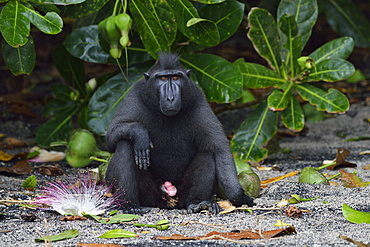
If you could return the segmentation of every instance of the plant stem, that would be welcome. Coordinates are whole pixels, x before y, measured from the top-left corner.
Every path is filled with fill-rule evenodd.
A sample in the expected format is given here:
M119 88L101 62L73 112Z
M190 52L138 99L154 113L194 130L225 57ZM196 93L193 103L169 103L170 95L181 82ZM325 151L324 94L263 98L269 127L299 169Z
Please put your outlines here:
M116 0L112 14L114 16L118 15L117 14L120 2L120 0Z
M323 169L336 164L336 162L332 162L332 163L327 164L317 168L313 168L318 171L319 170Z

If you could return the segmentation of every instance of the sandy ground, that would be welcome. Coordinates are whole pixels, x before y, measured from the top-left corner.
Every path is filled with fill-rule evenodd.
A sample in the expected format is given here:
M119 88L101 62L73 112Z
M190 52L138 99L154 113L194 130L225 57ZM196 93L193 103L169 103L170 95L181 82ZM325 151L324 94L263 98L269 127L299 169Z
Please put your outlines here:
M297 194L303 198L320 197L315 200L294 204L300 209L310 211L305 213L299 218L291 218L286 216L284 210L254 210L253 214L246 212L235 212L223 215L201 214L186 214L180 210L166 210L154 209L140 217L138 223L154 223L162 219L167 219L171 224L168 230L164 231L144 227L139 229L131 224L101 224L93 220L68 222L60 221L61 216L53 212L47 211L36 211L29 209L22 209L16 205L10 206L0 205L0 211L6 215L0 219L0 246L43 246L43 243L35 243L34 239L41 235L57 234L70 229L79 229L79 236L75 238L51 243L51 246L77 246L77 243L111 243L127 246L240 246L244 245L253 246L354 246L356 245L340 238L340 234L361 242L370 245L370 224L354 224L347 221L342 215L341 206L345 203L358 210L370 212L370 187L350 188L338 186L298 184L298 175L269 185L255 201L257 204L256 208L266 208L275 207L277 202L290 198L290 194ZM354 138L362 136L370 136L370 123L363 120L370 118L370 107L358 104L353 106L346 114L331 118L319 123L307 123L308 130L306 136L283 138L280 142L280 146L292 150L289 154L280 153L272 155L261 164L268 167L276 165L280 170L266 171L256 171L262 180L302 169L307 166L319 167L323 160L334 159L337 148L346 148L352 153L346 159L358 165L354 168L344 168L349 172L357 171L359 177L365 181L370 181L370 171L362 168L370 163L370 155L359 155L360 151L370 150L370 140L347 142L337 135L347 134L345 138ZM183 241L170 241L152 240L156 236L168 236L174 234L180 234L190 236L204 235L212 231L229 232L233 230L254 229L258 231L279 229L274 225L278 219L295 227L296 234L281 237L274 239L250 240L240 240L233 242L225 240ZM18 193L23 181L28 175L18 177L0 176L0 199L11 199L30 200L31 196ZM141 236L136 238L112 239L101 239L97 237L111 229L123 229L136 232ZM7 125L2 125L2 132L7 131L9 135L13 134L24 135L30 134L33 130L33 126L24 126L20 123L11 123L13 127L18 126L16 131ZM33 222L28 222L22 219L20 215L24 215L34 213L37 219ZM74 174L77 169L70 169L65 163L61 163L67 174ZM33 172L39 180L44 181L51 178ZM327 171L332 175L338 171ZM8 166L0 161L0 166Z

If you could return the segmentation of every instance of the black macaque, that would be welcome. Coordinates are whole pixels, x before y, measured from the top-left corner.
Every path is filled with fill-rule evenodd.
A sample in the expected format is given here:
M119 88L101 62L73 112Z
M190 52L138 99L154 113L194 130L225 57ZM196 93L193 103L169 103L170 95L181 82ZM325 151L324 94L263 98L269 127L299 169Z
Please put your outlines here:
M106 180L114 183L114 188L123 190L122 199L129 202L123 206L140 212L141 206L165 208L185 208L190 212L198 212L205 209L215 213L220 212L220 207L213 199L220 183L230 201L236 206L244 204L253 205L253 199L245 194L238 181L234 160L229 147L229 143L221 125L209 106L203 93L190 78L191 71L184 68L179 61L179 56L171 53L161 53L158 62L130 90L125 97L120 108L109 126L106 136L106 143L109 151L114 153L106 173Z

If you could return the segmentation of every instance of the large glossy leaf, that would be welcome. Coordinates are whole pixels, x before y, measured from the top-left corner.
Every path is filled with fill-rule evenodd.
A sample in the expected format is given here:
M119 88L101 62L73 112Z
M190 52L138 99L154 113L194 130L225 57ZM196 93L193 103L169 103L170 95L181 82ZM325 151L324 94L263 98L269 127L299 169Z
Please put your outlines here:
M97 25L91 25L84 27L80 28L74 31L65 39L64 44L68 52L75 57L79 58L85 61L95 63L109 63L116 64L116 62L109 54L104 52L99 43L98 36L98 30ZM140 47L140 44L135 42L128 49L128 56L129 64L142 62L150 60L152 58L148 54L144 48ZM120 60L119 60L121 64L126 64L125 57L126 56L122 56Z
M114 7L115 2L111 1L110 1L106 4L103 7L97 11L93 13L74 20L73 24L73 28L75 29L91 25L96 25L100 22L108 17L112 14L112 10Z
M44 16L42 16L39 12L35 11L31 4L26 4L24 5L20 5L20 8L24 8L25 16L29 19L32 24L36 26L39 30L47 34L57 34L61 31L63 26L63 22L61 18L57 13L53 12L49 12Z
M166 1L151 0L147 1L139 0L131 0L130 3L130 8L131 12L134 17L143 43L145 48L154 58L158 58L158 51L169 51L169 49L176 36L177 27L174 19L175 17L170 7Z
M225 1L223 0L223 2L219 4L214 4L208 5L202 8L199 13L202 18L208 19L214 22L217 26L219 31L220 37L220 42L225 40L235 33L243 19L244 11L244 4L241 3L235 0L231 0Z
M27 75L31 73L34 67L36 59L36 54L33 40L30 35L28 41L25 45L14 48L8 44L3 40L2 45L2 51L5 64L7 65L11 72L15 75L27 74Z
M86 1L88 0L30 0L30 2L34 2L38 3L47 4L64 5L68 5L81 3Z
M266 100L263 100L241 125L236 132L231 142L231 149L233 153L235 153L238 158L255 162L260 162L267 156L268 152L264 147L264 145L268 140L272 138L277 131L278 113L269 110L267 104Z
M290 102L288 106L281 114L282 121L286 127L294 131L301 131L304 127L305 120L304 119L304 114L302 109L296 97L295 96L291 97Z
M325 81L332 82L345 79L351 76L355 71L355 69L353 65L349 62L343 59L336 57L337 58L327 59L322 61L318 64L315 65L311 70L311 72L308 77L305 78L305 81L321 81L321 80Z
M109 0L85 0L83 1L79 0L79 4L76 0L73 4L69 4L66 6L58 6L61 10L61 15L64 17L75 18L79 18L95 12L102 8Z
M332 58L339 57L337 58L347 59L351 53L354 47L354 43L352 38L350 37L340 37L342 38L335 39L328 42L323 45L307 56L313 59L316 64L317 64L326 59L330 59Z
M259 64L253 63L249 63L245 62L243 58L241 58L234 62L234 65L239 68L242 74L243 78L244 87L256 89L260 88L273 87L281 85L287 81L282 78L277 74L273 71Z
M302 48L301 39L301 35L298 36L298 27L295 21L295 17L291 15L291 16L284 14L279 21L279 25L281 32L280 42L282 46L281 56L284 58L286 64L289 69L286 74L292 74L289 76L294 77L297 70L298 64L297 59L300 57Z
M231 102L241 97L243 87L242 76L238 68L233 65L233 64L222 58L211 54L193 54L182 55L181 60L185 66L190 67L195 75L208 100L211 101L220 103Z
M91 25L76 30L67 37L64 42L65 47L69 53L76 57L88 62L97 63L115 63L114 59L108 54L103 51L99 44L98 37L98 32L97 25Z
M270 110L275 111L281 111L287 108L288 105L291 99L293 91L293 83L289 81L288 81L272 92L268 97L268 106Z
M82 95L86 96L86 85L85 87L86 80L84 67L81 61L69 54L64 45L60 43L55 49L53 53L53 62L56 67L61 75L69 84L73 88L77 88Z
M87 115L88 117L88 126L91 131L99 135L105 135L105 132L119 107L120 107L120 103L132 85L131 83L127 83L122 75L123 74L118 74L107 81L103 85L98 88L91 98L89 102Z
M285 14L295 16L295 20L298 26L298 32L302 37L301 42L302 40L302 48L304 47L308 40L311 35L312 29L316 21L318 14L318 8L316 0L281 0L278 7L277 16L278 21Z
M21 46L26 44L28 40L28 36L30 35L30 22L26 15L26 9L23 4L17 1L9 1L2 9L0 15L0 30L3 37L7 43L13 47Z
M326 15L329 24L333 30L344 36L349 36L353 37L356 46L361 47L370 47L370 24L365 15L361 11L358 6L350 0L325 0L324 3L324 12Z
M329 113L342 113L346 112L349 108L349 102L346 96L337 90L335 89L331 89L327 92L312 85L305 83L300 84L296 84L297 91L301 97L305 100L310 102L311 104L316 106L317 110L323 111L327 111Z
M81 106L74 102L69 105L64 107L64 111L61 111L56 115L52 118L40 126L36 134L36 143L40 146L44 147L49 146L51 142L58 141L66 140L73 128L72 117L79 112Z
M120 106L120 103L130 88L143 74L143 72L148 70L152 64L147 63L143 65L129 68L129 72L128 77L130 80L128 83L126 80L122 75L123 74L118 74L108 80L101 86L97 89L91 98L88 105L88 113L87 111L88 123L89 129L95 133L100 135L104 135L106 130L114 115Z
M275 20L271 14L267 11L263 9L256 8L252 8L248 15L249 27L248 37L252 42L254 47L259 54L268 61L269 65L280 75L280 71L281 61L279 43L279 38L277 26Z
M208 47L214 46L220 43L220 35L216 24L212 21L203 21L189 27L186 25L189 20L193 18L200 18L199 14L193 5L187 0L168 0L167 2L169 3L174 13L176 18L176 22L180 31L188 38L198 44Z

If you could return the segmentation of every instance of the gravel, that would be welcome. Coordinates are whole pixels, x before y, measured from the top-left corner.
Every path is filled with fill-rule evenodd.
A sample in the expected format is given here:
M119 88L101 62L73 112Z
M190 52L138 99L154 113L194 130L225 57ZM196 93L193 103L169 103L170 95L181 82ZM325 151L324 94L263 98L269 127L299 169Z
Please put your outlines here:
M79 229L79 236L75 238L51 243L50 246L77 246L77 243L107 243L128 246L240 246L244 245L253 246L354 246L356 245L340 238L340 234L365 244L370 244L370 226L366 224L352 224L344 218L341 211L342 204L345 203L358 210L370 212L370 187L348 188L341 186L314 185L297 183L298 175L269 185L255 201L257 205L253 213L239 211L222 215L214 215L206 213L194 214L187 214L182 210L170 210L154 209L138 218L138 222L152 224L162 219L167 219L171 224L168 230L164 231L146 227L135 227L131 222L124 224L102 224L90 219L83 221L60 221L62 216L52 211L45 211L22 208L17 205L9 206L0 204L0 212L5 214L0 220L0 246L44 246L44 243L37 243L33 240L41 236L57 234L70 229ZM307 131L305 136L286 137L280 140L280 147L292 150L290 154L282 153L273 154L260 165L268 167L275 165L279 169L267 171L256 171L262 180L302 169L307 166L319 167L323 160L334 160L337 148L346 148L352 152L346 160L357 164L356 168L344 168L348 172L357 171L359 177L365 181L370 181L370 171L362 168L370 163L370 155L359 155L360 151L370 150L370 140L347 142L338 135L347 134L346 138L354 138L362 136L370 136L370 124L363 119L370 119L370 107L358 104L352 106L348 113L331 118L319 123L307 123ZM225 240L181 241L167 240L154 240L154 236L169 236L173 234L179 234L189 236L202 236L212 231L227 232L246 229L265 230L279 229L274 225L278 220L291 225L297 230L295 234L270 239L252 240L240 240L233 242ZM32 193L21 193L20 187L27 175L15 177L0 175L0 200L32 200ZM289 199L291 194L296 194L303 198L320 197L316 200L303 202L293 205L305 211L301 218L287 217L284 210L263 210L263 208L276 207L276 203L284 199ZM9 136L28 138L34 129L13 121L14 123L1 124L1 131ZM123 229L135 232L141 236L136 238L106 239L97 238L102 234L111 229ZM42 186L44 182L55 178L42 175L35 171L33 173L39 181L38 188ZM64 162L58 162L68 175L75 174L82 169L72 169ZM220 115L221 121L233 119L234 112ZM36 215L35 221L31 222L24 221L25 215ZM11 166L7 163L0 163L0 166ZM235 115L248 114L249 113L244 111ZM332 175L338 171L327 171ZM238 118L233 122L237 122L244 118ZM11 126L18 126L16 131Z

